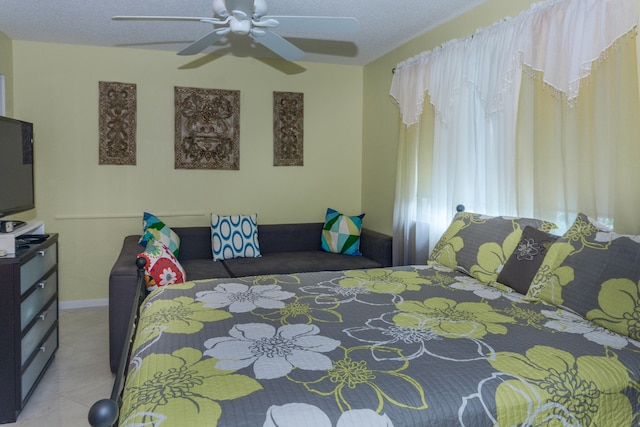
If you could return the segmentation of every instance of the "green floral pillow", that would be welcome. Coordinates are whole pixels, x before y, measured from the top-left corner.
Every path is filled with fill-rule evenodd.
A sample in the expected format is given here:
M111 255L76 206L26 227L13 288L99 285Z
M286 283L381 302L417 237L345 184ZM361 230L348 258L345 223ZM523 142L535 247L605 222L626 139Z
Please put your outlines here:
M552 304L569 308L610 330L640 341L640 236L619 235L603 228L584 214L579 214L575 222L566 233L552 244L526 295L533 299L542 299Z
M514 251L521 238L523 229L528 225L546 231L558 228L555 224L537 219L482 215L468 212L458 212L452 222L436 245L428 261L431 264L437 264L452 268L456 268L469 274L483 283L490 283L496 281L498 273Z
M186 272L177 259L165 244L151 237L144 251L137 256L146 259L145 270L145 281L146 289L150 291L162 286L182 283L186 281Z

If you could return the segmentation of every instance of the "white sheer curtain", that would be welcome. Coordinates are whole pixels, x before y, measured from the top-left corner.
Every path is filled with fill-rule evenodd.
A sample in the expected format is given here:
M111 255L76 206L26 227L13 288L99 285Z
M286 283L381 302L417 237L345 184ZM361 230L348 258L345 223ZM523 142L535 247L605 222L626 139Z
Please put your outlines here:
M532 216L548 211L566 210L566 205L540 208L535 189L535 161L523 162L523 156L535 154L536 138L518 137L524 135L522 128L541 125L533 120L518 123L522 80L536 76L546 88L567 106L573 106L577 101L583 79L591 74L592 66L620 38L634 29L637 23L636 0L564 0L536 4L518 16L477 32L467 39L451 41L434 50L421 54L397 65L390 93L398 102L403 123L400 139L394 220L394 256L399 264L424 262L428 253L449 223L458 204L464 204L468 210L493 215L511 215ZM430 104L425 107L425 97L428 93ZM566 143L562 151L572 144Z

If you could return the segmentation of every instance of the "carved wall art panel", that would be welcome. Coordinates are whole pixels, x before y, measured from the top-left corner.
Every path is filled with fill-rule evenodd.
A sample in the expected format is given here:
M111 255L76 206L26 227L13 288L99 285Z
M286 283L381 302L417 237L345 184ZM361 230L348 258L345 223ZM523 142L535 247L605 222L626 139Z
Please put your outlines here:
M112 82L99 82L99 165L136 165L136 95L137 89L135 84Z
M303 93L286 92L273 92L273 121L274 143L274 166L303 166L304 106L304 97Z
M181 87L175 87L175 169L216 169L239 170L239 147L240 91Z

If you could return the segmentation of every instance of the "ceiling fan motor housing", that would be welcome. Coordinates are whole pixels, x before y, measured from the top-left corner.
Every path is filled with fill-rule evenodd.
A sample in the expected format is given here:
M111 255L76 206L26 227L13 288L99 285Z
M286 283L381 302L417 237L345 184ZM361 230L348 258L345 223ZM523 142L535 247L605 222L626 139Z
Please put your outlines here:
M239 20L232 16L229 22L230 28L233 33L238 34L244 35L248 34L251 28L251 20Z

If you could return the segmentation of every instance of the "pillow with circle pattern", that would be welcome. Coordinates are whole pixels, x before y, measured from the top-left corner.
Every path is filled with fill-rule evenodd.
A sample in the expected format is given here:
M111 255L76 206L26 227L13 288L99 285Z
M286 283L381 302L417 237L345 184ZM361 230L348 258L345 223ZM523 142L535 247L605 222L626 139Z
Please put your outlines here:
M468 212L459 212L454 217L449 227L439 240L429 258L428 263L441 265L459 270L471 276L484 283L490 283L496 281L499 272L516 248L521 238L523 229L528 225L547 232L558 227L553 223L537 219L500 216L490 216Z
M258 235L257 224L257 214L247 215L237 215L223 216L215 214L211 214L211 235L212 253L214 261L219 261L227 259L240 258L261 257Z
M145 271L145 282L147 290L150 291L159 287L186 282L186 273L182 266L166 245L152 237L148 242L144 252L137 255L146 260Z

